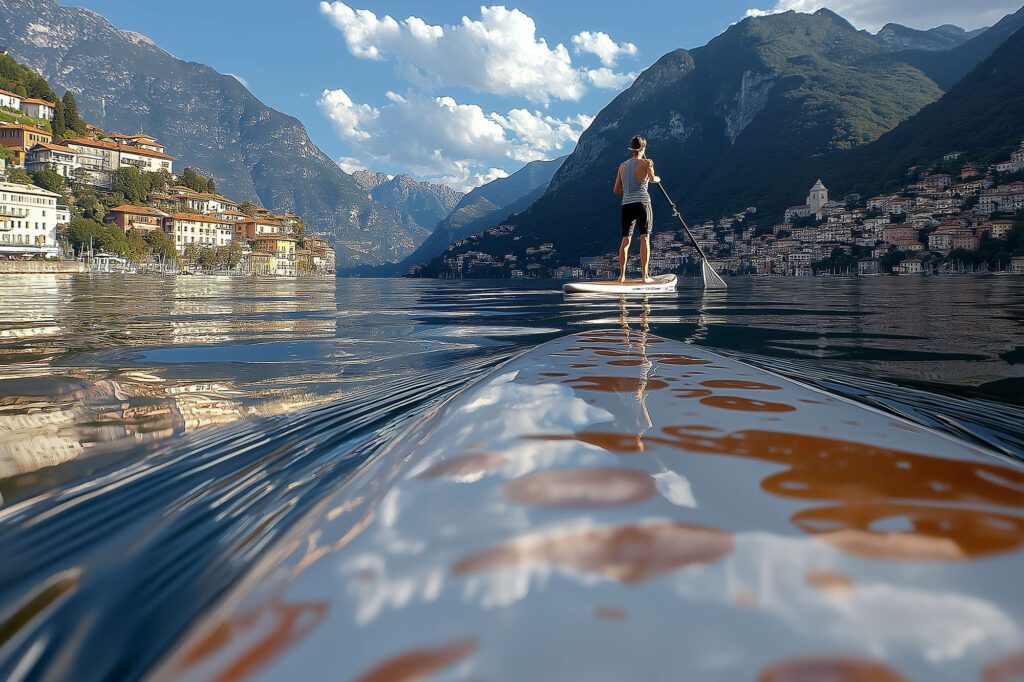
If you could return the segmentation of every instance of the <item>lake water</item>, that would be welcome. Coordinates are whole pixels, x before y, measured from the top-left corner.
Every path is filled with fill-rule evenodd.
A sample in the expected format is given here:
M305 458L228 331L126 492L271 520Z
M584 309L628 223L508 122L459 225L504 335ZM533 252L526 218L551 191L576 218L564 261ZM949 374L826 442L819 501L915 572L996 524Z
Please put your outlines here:
M727 292L704 292L698 281L683 282L677 294L636 299L563 297L558 281L298 280L184 277L8 275L0 279L0 496L0 538L10 559L0 563L0 612L18 616L0 624L0 643L10 646L0 661L0 677L9 678L28 657L52 673L103 660L100 676L133 677L148 669L184 629L271 548L276 540L394 435L489 369L539 343L575 331L647 324L652 333L712 348L1017 457L1024 455L1024 277L905 277L732 280Z

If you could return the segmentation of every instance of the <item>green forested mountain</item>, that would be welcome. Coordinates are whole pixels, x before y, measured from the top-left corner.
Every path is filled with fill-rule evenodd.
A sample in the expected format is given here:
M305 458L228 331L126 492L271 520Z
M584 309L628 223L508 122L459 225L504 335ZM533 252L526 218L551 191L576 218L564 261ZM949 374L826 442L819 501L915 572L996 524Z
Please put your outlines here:
M7 53L0 53L0 89L6 90L22 96L42 99L53 102L58 99L45 79L31 69L21 64Z
M946 152L959 151L965 158L989 163L1007 159L1024 137L1024 30L1019 30L940 99L871 144L823 159L806 177L829 178L830 186L842 193L853 192L869 194L902 186L908 167L937 163Z
M527 211L514 218L518 230L495 248L520 251L539 241L553 241L560 254L572 256L607 252L618 240L617 197L610 192L617 165L628 155L624 148L633 134L646 135L658 171L670 191L692 217L710 217L758 203L780 168L792 168L815 157L870 142L939 97L943 92L916 67L883 63L893 49L873 36L857 30L832 11L822 10L812 15L791 12L741 21L703 47L691 51L678 50L663 56L597 116L561 169L555 175L546 194ZM666 223L670 216L656 207L656 220Z
M877 183L883 170L901 180L907 155L917 146L904 142L907 154L895 155L871 144L944 94L936 82L881 39L856 29L832 11L822 10L812 15L791 12L741 21L700 49L675 51L662 57L598 115L539 201L509 221L517 226L511 235L489 238L483 247L492 253L514 252L521 255L529 245L553 241L562 261L612 251L618 240L618 198L610 192L616 168L627 155L624 148L632 134L645 134L658 173L687 216L695 220L715 218L753 206L764 220L780 215L785 206L801 202L819 174L834 188L862 186L852 179L865 176ZM972 69L989 44L1014 24L1015 15L956 48L961 68ZM666 228L672 219L662 201L655 197L655 223ZM932 142L944 152L961 145L944 134ZM886 153L896 160L884 169L877 161ZM921 118L937 127L941 115Z

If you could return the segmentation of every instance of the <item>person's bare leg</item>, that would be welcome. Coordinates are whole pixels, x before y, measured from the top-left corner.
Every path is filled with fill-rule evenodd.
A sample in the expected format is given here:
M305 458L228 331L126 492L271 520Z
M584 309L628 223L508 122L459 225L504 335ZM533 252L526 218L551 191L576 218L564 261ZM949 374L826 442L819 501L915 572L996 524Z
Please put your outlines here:
M650 244L648 234L641 237L640 247L640 251L642 271L642 278L645 283L654 282L649 273Z
M628 257L628 252L630 245L630 237L626 237L622 239L619 252L620 268L620 274L619 281L624 282L626 278L626 269Z

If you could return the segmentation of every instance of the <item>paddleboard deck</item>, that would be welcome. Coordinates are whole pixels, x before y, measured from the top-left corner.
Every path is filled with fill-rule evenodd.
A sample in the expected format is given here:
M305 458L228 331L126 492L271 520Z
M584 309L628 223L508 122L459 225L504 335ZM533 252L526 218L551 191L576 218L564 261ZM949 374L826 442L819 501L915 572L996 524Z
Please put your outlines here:
M582 679L780 680L785 679L970 680L1019 649L1024 624L1024 496L1024 468L968 443L702 348L630 330L594 330L543 344L497 368L399 436L276 543L154 677L155 681L219 679L243 671L249 679L396 679L404 675L501 680Z
M676 289L677 277L673 274L655 276L652 283L645 283L639 280L629 280L625 282L613 281L584 281L570 282L563 285L563 292L568 293L626 294L642 293L640 294L670 292Z

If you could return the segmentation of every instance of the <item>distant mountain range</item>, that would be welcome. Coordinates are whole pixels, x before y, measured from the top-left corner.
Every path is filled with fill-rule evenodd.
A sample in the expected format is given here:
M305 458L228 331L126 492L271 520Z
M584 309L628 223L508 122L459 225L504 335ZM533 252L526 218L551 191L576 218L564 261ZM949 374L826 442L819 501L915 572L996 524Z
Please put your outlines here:
M419 236L419 242L427 238L432 232L437 224L449 215L465 194L444 185L417 181L405 174L390 176L386 174L363 170L354 172L352 176L360 186L369 192L376 202L399 212L408 231Z
M875 36L894 49L914 49L930 51L939 51L954 48L983 33L988 27L970 31L951 25L944 25L927 30L912 29L895 23L887 23Z
M674 51L661 58L600 112L537 202L508 220L515 230L473 245L496 255L512 252L522 257L528 247L553 241L562 261L612 251L618 241L617 197L609 191L617 165L627 156L623 148L634 133L647 136L658 173L689 219L704 220L755 207L762 221L779 217L786 206L800 202L819 174L836 189L877 186L903 178L905 164L959 148L975 150L987 144L1005 145L1024 135L1024 117L1011 122L997 110L1003 105L1016 112L1017 94L993 87L999 78L1016 83L1023 62L1006 40L1024 24L1024 8L964 42L956 31L939 31L958 44L948 49L902 49L909 40L905 32L891 27L887 35L903 34L896 50L886 38L859 31L829 9L806 15L790 12L742 20L700 49ZM945 101L925 109L940 98L956 73L968 74L991 55L988 79L972 73L979 86L956 88ZM655 199L656 222L666 228L672 219L659 199Z
M373 267L359 267L342 272L367 276L391 276L406 274L412 266L424 263L442 253L452 243L500 224L506 217L529 208L545 191L552 177L567 157L563 156L549 161L536 161L528 163L522 168L508 177L497 179L474 189L462 197L445 218L437 222L432 234L409 256L397 263ZM354 175L369 185L379 180L380 175L358 170Z
M128 133L143 130L158 137L175 157L178 170L190 165L215 178L219 189L234 198L256 200L275 211L295 211L336 246L339 266L396 261L413 251L434 226L424 227L395 208L379 202L313 144L301 122L264 105L239 82L204 65L178 60L140 34L119 30L90 10L63 7L52 0L0 0L0 42L14 57L44 75L53 86L74 90L83 117L107 130Z

